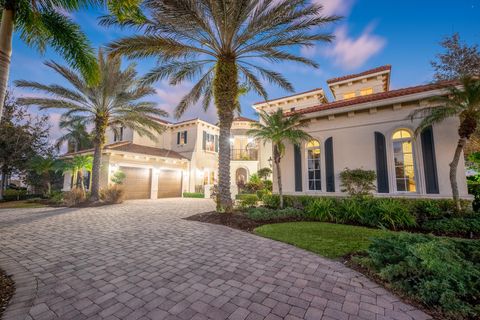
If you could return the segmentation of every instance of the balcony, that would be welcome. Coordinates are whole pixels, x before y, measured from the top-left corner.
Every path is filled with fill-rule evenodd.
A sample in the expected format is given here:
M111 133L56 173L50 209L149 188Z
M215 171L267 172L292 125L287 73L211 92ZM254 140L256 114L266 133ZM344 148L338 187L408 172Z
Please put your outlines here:
M231 160L234 161L257 161L258 159L258 149L231 149Z

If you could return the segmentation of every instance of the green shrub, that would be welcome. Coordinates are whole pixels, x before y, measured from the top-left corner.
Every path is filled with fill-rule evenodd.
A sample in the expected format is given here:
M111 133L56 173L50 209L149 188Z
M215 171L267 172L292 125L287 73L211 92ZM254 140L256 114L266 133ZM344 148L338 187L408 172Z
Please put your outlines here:
M429 307L438 308L454 319L471 318L480 318L480 310L478 306L478 300L480 296L480 241L459 240L407 233L397 233L373 240L367 251L367 256L358 260L364 266L370 268L386 281L390 282L393 286L402 290L410 296L422 302Z
M317 198L310 202L306 208L305 208L307 216L310 218L320 221L335 222L336 220L336 214L338 205L336 199L332 198L325 197L323 198Z
M273 190L273 182L270 180L264 180L263 183L263 188L270 191L271 193Z
M263 190L258 190L256 193L256 194L260 200L264 200L263 199L265 195L270 195L271 193L270 191L266 189L261 189Z
M421 225L421 229L430 232L441 235L460 235L468 237L471 235L474 236L480 236L480 214L472 217L446 218L435 220L426 221Z
M23 200L27 199L27 190L7 189L5 189L3 195L3 200L6 201L14 201Z
M367 212L361 221L365 224L370 226L391 228L395 230L398 228L412 227L416 225L415 216L410 212L409 208L397 199L386 198L384 199L373 199L367 200L371 203L370 210L365 211Z
M184 192L183 195L184 198L205 198L205 194L204 193L190 192Z
M64 199L64 192L60 191L52 191L49 196L49 202L53 204L59 204L63 203Z
M234 197L238 200L243 200L243 199L251 197L256 195L256 193L240 193L242 194L238 194Z
M262 198L265 207L275 209L279 208L279 196L275 194L267 194L269 195L264 195L263 200Z
M301 210L293 208L287 208L280 210L270 209L262 207L257 208L252 208L248 210L246 214L250 219L257 220L269 220L287 218L296 218L301 217L305 214Z
M259 199L256 194L242 194L239 200L239 207L240 209L244 209L251 208L256 206L259 200Z
M345 168L340 174L340 178L342 182L342 192L346 192L352 196L363 196L372 194L376 189L374 182L376 178L376 172L372 170L357 169L353 169Z
M339 201L339 207L337 211L337 215L336 220L341 223L347 223L362 224L363 219L368 213L369 205L365 199L361 198L344 198Z

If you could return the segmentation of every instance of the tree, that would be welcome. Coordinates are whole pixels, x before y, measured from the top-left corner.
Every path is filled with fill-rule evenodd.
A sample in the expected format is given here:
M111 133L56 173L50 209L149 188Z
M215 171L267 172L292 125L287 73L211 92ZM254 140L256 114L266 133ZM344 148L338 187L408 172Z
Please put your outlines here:
M283 198L280 163L285 151L285 143L287 142L294 145L298 145L305 141L311 140L312 138L309 134L302 130L302 127L306 127L306 123L300 121L302 116L295 114L288 116L284 116L283 111L279 108L276 112L269 114L264 111L260 111L261 122L252 124L252 129L248 131L248 134L264 142L271 142L273 147L273 159L277 177L277 183L280 199L280 208L283 208Z
M459 34L457 32L451 36L444 38L440 44L445 50L445 52L437 55L436 60L431 62L431 64L435 71L434 77L436 81L445 80L450 80L459 79L466 76L471 76L480 75L480 53L477 45L472 45L470 46L461 41Z
M87 79L69 68L53 62L47 62L46 65L64 78L74 89L70 89L59 85L46 85L31 81L16 81L17 86L40 91L50 96L46 98L28 97L19 99L19 103L30 106L35 105L39 106L41 110L54 108L65 110L64 116L72 122L79 121L87 125L93 124L93 135L94 155L92 175L91 201L98 201L100 188L100 173L103 149L106 141L106 131L109 126L115 130L120 127L131 128L141 135L145 135L154 140L158 137L154 134L163 132L164 126L152 118L152 116L167 116L166 112L157 108L156 103L142 100L156 91L150 86L139 83L134 63L130 65L123 71L121 67L121 59L117 57L105 57L100 49L98 56L99 74L100 81L90 86Z
M59 123L59 128L66 132L56 140L55 146L57 150L60 150L63 144L67 143L68 148L67 149L68 152L76 152L87 149L92 147L91 135L87 130L85 125L82 121L78 120L74 120L63 117Z
M23 174L28 168L28 160L37 155L44 155L48 153L50 147L48 143L49 132L48 117L44 116L34 116L28 113L26 109L18 104L16 99L10 91L5 100L5 107L3 110L3 116L0 121L0 169L2 177L0 184L0 199L3 199L3 191L5 190L7 182L7 177L12 174Z
M259 169L257 172L258 175L261 179L266 180L269 178L272 173L272 171L269 167L266 167Z
M37 155L30 160L28 164L28 167L41 177L45 192L43 193L46 195L51 195L51 183L50 179L51 179L50 175L55 169L57 160L50 155L44 156Z
M83 171L91 172L93 167L93 157L89 155L77 155L72 158L61 161L59 165L57 165L57 170L61 170L63 172L71 172L72 180L76 188L80 188L81 190L85 191L85 183L84 178Z
M459 138L452 162L450 164L450 180L453 198L456 204L456 209L461 210L461 204L459 198L457 179L457 170L459 161L466 143L477 130L480 119L480 80L469 77L466 77L461 80L461 89L454 86L450 87L447 96L438 97L435 101L442 105L438 106L420 109L413 111L410 116L412 120L418 116L422 118L421 122L416 130L416 134L432 124L441 122L450 117L458 117L460 121L458 130Z
M241 93L241 83L245 83L251 89L267 100L267 93L259 77L288 91L293 91L293 85L278 72L266 68L259 63L260 59L270 62L296 62L313 67L318 67L317 63L294 52L290 48L301 46L311 46L318 42L329 42L333 38L330 34L324 33L319 28L337 20L338 17L321 15L322 7L307 0L248 0L228 1L192 0L161 0L145 2L144 7L150 18L140 25L125 21L120 23L113 18L107 17L101 21L106 24L134 25L144 31L144 35L134 35L112 43L109 47L113 54L124 55L130 58L157 57L158 65L148 73L144 79L147 84L167 78L172 86L187 80L198 80L188 94L184 96L176 108L175 117L180 117L186 109L195 104L203 97L203 109L209 108L212 99L218 113L220 131L219 146L219 166L217 210L223 212L232 212L232 202L230 188L230 131L235 112L239 105L238 98Z
M0 32L0 119L2 114L3 104L6 93L9 76L13 34L16 30L21 40L29 46L43 53L47 46L51 47L65 59L71 67L81 71L85 78L92 82L97 79L97 67L94 52L87 38L81 31L79 26L68 16L68 12L75 11L81 8L87 8L91 6L106 3L111 13L116 15L120 19L139 20L144 19L139 10L139 4L143 0L36 0L2 0L0 4L1 15Z

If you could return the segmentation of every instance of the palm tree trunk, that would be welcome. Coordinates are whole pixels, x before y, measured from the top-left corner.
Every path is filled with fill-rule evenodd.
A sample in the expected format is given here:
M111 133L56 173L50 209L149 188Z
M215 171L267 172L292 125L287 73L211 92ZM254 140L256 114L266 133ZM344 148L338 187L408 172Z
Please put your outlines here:
M4 191L6 187L7 179L7 171L8 170L4 169L2 171L2 178L0 182L0 200L3 200L4 196Z
M0 120L3 113L4 100L5 100L8 83L10 68L12 49L12 39L14 27L14 11L10 9L3 9L1 20L0 29Z
M230 131L234 115L234 111L237 105L238 93L238 73L235 58L231 57L222 57L217 61L215 72L215 77L213 82L215 103L219 119L220 134L219 139L219 168L218 179L217 211L229 213L233 212L233 204L230 189L230 157L231 153L230 138Z
M457 170L459 161L464 147L466 143L466 138L460 138L457 144L457 145L452 162L450 164L450 180L452 191L453 200L454 200L456 208L459 212L461 209L461 205L459 197L458 185L457 180Z
M280 163L281 160L280 153L277 146L274 146L274 160L275 166L277 173L277 180L279 195L279 201L280 209L283 209L284 206L283 191L281 176L281 172Z
M92 183L90 199L92 201L100 201L100 179L102 159L102 154L105 142L105 134L108 124L108 119L101 118L96 120L94 132L95 132L94 145L94 150L92 170Z

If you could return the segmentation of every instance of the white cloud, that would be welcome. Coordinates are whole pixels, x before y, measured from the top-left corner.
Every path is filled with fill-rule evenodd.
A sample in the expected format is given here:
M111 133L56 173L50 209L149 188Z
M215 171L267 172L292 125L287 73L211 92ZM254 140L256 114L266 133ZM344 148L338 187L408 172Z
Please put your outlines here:
M356 38L348 36L348 27L345 25L336 29L334 33L336 37L333 43L333 46L324 51L324 55L334 59L334 63L345 70L354 69L362 66L370 58L381 51L386 44L386 39L376 35L372 34L373 26L371 25L364 29L361 35ZM304 55L312 54L311 48L310 51L303 50Z
M352 7L355 1L356 0L312 0L312 2L323 6L323 11L321 12L325 15L339 15L344 16L349 14Z

